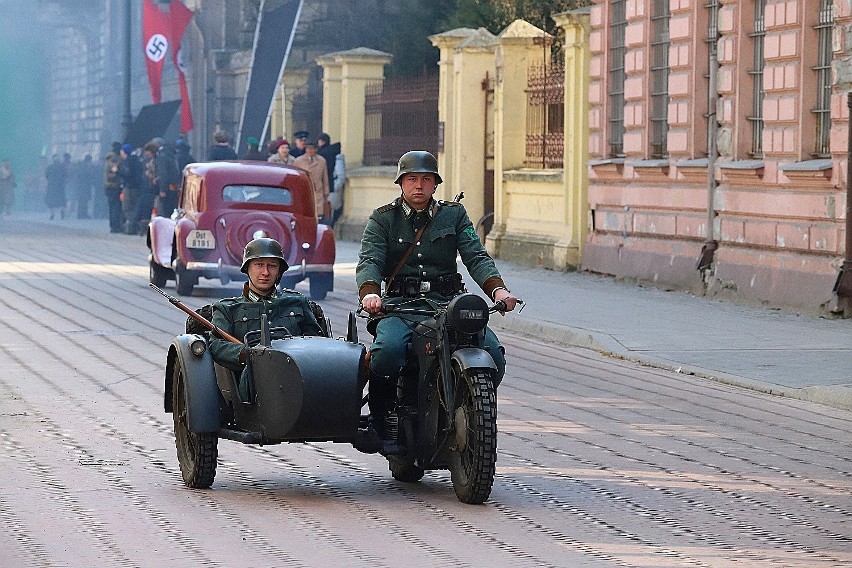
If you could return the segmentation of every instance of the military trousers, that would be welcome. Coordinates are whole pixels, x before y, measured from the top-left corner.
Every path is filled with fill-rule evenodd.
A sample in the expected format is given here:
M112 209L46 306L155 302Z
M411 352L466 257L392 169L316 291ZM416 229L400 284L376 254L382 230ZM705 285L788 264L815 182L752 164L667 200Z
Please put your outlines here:
M375 339L370 349L370 369L375 379L385 378L388 383L395 385L400 369L406 364L406 345L410 342L413 332L414 322L391 316L384 318L377 323ZM486 328L484 348L492 357L497 367L497 375L495 383L499 384L505 372L506 361L503 348L496 336L490 328Z

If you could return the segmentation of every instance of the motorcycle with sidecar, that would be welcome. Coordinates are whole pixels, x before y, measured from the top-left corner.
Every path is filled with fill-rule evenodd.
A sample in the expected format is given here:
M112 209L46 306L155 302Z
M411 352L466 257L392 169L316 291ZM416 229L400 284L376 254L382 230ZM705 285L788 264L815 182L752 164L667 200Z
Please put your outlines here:
M325 337L291 336L285 328L270 328L263 317L260 329L243 337L251 372L247 400L240 393L237 373L214 362L207 345L210 331L189 317L185 333L175 337L168 351L165 376L164 411L173 413L177 455L184 484L192 488L209 488L216 474L219 438L259 445L324 441L351 444L360 451L385 455L395 480L419 481L427 470L449 469L455 491L461 502L479 504L489 498L495 474L497 439L496 412L496 367L489 353L483 349L484 330L491 312L506 308L500 303L489 308L484 298L465 292L446 304L431 302L431 309L387 308L390 314L418 319L409 352L409 361L400 375L391 435L381 440L361 412L370 394L365 395L367 349L359 342L355 314L350 312L346 338L332 339L330 324L317 304L310 303L325 332ZM212 305L197 310L204 320L211 320Z

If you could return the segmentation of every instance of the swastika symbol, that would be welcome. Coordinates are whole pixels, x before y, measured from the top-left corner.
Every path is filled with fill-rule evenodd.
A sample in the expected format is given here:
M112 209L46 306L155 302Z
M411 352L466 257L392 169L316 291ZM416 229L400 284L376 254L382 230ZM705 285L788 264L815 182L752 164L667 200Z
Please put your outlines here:
M148 59L156 63L162 60L165 56L168 49L168 41L166 37L161 34L155 34L148 39L145 52Z

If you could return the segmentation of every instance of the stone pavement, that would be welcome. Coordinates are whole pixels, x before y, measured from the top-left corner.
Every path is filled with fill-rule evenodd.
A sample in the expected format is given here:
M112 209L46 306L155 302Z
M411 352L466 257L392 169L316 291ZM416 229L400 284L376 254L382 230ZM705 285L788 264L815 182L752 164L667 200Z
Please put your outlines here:
M691 374L777 395L816 402L848 410L852 409L852 320L829 319L699 297L683 292L670 292L615 281L611 278L579 273L562 273L497 261L498 266L506 282L515 294L526 301L523 311L492 317L492 327L563 344L588 348L645 364ZM354 267L357 260L358 242L338 241L335 286L336 292L355 291ZM468 279L468 288L474 292L480 289Z
M492 327L561 344L588 348L652 366L703 377L773 394L815 402L852 411L852 320L829 319L699 297L683 292L670 292L615 281L611 278L579 273L562 273L496 261L505 280L514 293L527 302L523 311L491 318ZM352 294L353 308L356 302L354 273L359 243L352 241L338 241L335 271L335 294ZM70 229L105 233L106 221L66 219L61 223ZM34 232L39 224L48 222L46 214L20 213L12 221L28 223ZM469 279L464 268L460 267L471 291L481 291ZM144 246L144 238L120 235L113 238L138 240Z

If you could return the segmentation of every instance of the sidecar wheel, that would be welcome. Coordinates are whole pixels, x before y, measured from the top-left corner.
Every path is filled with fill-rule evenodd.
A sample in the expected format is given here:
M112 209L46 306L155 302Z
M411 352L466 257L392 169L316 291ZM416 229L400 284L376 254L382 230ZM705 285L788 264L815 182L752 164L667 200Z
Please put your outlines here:
M187 411L183 373L179 364L176 364L173 376L173 414L177 455L184 484L191 488L209 488L213 483L216 471L218 453L217 448L218 438L215 433L194 433L189 430L187 420Z
M487 371L474 370L456 377L455 425L456 429L455 443L450 455L450 469L453 486L459 501L470 504L480 504L487 500L492 489L496 468L497 431L496 416L496 391Z

